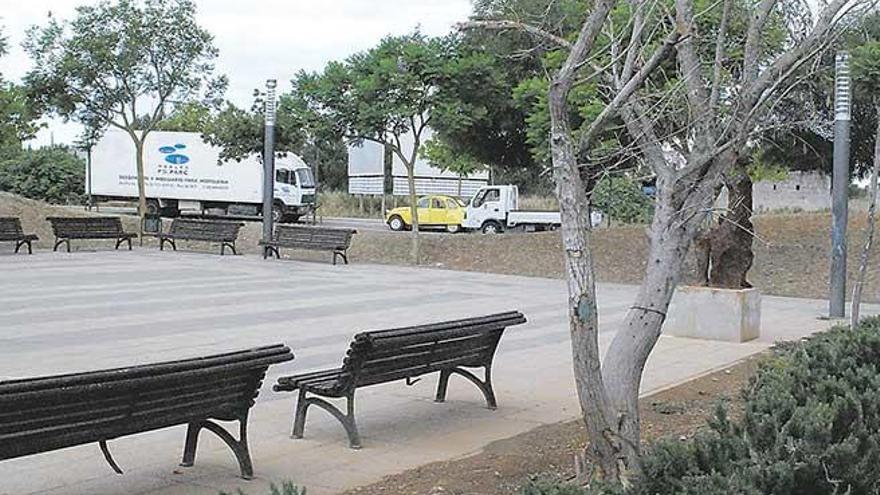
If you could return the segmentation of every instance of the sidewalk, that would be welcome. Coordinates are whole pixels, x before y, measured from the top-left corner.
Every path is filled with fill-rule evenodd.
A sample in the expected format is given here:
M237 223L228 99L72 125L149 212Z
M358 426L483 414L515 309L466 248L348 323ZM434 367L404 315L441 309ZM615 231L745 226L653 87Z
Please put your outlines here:
M559 280L359 264L346 266L290 261L264 261L258 257L138 250L131 252L38 253L33 256L0 256L0 379L79 371L194 356L278 342L291 345L296 360L271 368L250 419L250 442L257 479L247 482L237 478L237 464L225 445L203 432L195 468L178 468L185 430L181 427L110 441L111 450L126 475L116 476L105 463L96 444L0 462L0 494L211 494L241 488L250 495L264 495L270 482L289 480L308 488L309 495L337 493L433 461L466 456L490 442L578 416L571 369L564 284ZM358 421L364 449L349 450L342 426L318 408L310 410L304 440L289 439L295 394L273 394L269 388L279 375L339 365L351 336L356 332L483 314L517 308L528 316L529 323L507 330L498 352L493 372L500 409L489 412L475 386L452 377L447 403L432 402L436 376L427 377L409 388L402 381L358 391ZM764 297L762 339L739 345L662 336L650 360L643 381L643 393L654 392L727 365L768 348L776 339L795 339L830 326L816 317L827 310L825 301ZM601 285L599 294L601 343L604 347L634 298L635 286ZM866 313L878 312L877 306L868 305Z

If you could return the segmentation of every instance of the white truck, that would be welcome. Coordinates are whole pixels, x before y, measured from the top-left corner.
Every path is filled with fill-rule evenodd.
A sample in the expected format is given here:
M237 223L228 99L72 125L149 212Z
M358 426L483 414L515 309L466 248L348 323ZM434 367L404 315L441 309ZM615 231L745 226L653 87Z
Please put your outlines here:
M263 167L257 155L238 161L219 162L220 149L204 142L198 133L156 131L148 135L144 148L144 170L148 213L176 216L182 213L245 216L262 215ZM86 179L87 194L97 201L136 200L138 196L135 148L129 136L121 130L110 130L93 147ZM295 221L301 216L313 211L315 206L315 182L311 169L297 155L289 154L276 156L275 169L273 216L277 222Z
M540 231L557 229L561 224L561 214L557 211L527 211L518 209L518 187L514 185L494 185L483 187L475 194L467 206L462 224L463 229L476 230L486 234L502 233L506 230L519 229L526 231ZM595 211L590 215L593 227L602 222L602 213Z

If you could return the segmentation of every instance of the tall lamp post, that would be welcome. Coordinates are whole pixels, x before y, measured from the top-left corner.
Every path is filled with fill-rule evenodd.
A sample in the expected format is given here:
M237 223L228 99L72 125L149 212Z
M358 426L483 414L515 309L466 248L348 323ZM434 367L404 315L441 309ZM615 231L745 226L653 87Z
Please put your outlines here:
M274 160L274 136L276 113L276 80L270 79L266 81L265 120L264 149L263 157L264 165L263 204L263 229L262 236L264 241L271 240L273 229L274 177L275 173Z
M840 51L835 58L835 103L834 140L832 186L832 244L829 301L829 316L839 318L845 317L847 238L846 237L848 209L849 164L850 148L851 94L851 82L849 66L849 53Z

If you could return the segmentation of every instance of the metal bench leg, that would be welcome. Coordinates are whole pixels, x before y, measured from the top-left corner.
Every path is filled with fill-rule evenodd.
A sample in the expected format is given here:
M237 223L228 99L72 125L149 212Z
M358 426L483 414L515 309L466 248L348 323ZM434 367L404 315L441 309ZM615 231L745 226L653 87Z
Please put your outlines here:
M333 265L336 265L336 260L337 256L341 257L343 261L347 266L348 262L347 255L344 251L334 251L333 254Z
M195 423L190 423L188 428L183 459L180 466L191 467L194 463L198 435L201 429L207 429L213 433L229 446L238 461L242 478L248 480L253 479L253 467L249 451L247 436L247 415L239 420L240 424L240 428L239 439L237 440L226 430L221 426L211 421L207 420Z
M56 238L56 241L53 247L53 252L57 251L58 247L62 244L66 244L66 249L69 254L70 250L70 244L69 239L60 238Z
M328 412L340 422L346 431L351 449L361 449L361 442L355 419L354 408L354 391L346 396L347 408L346 413L342 413L337 407L325 400L317 397L306 397L305 392L301 390L297 404L295 416L294 427L292 435L293 438L302 438L307 410L309 406L315 405L323 409Z
M491 380L491 364L485 366L485 380L481 380L475 375L469 371L462 368L454 368L443 370L441 372L437 393L435 398L435 402L444 402L445 400L449 377L453 374L457 374L467 379L476 385L483 394L489 409L493 410L497 409L497 402Z
M32 254L32 250L31 241L25 240L21 240L16 242L14 253L19 253L21 247L26 246L27 246L28 250L28 254Z

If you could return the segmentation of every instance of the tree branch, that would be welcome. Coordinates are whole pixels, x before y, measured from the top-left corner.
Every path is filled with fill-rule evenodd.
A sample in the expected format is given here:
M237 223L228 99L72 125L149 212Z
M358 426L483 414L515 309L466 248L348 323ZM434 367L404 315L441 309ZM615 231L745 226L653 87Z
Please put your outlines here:
M466 30L481 29L496 30L500 31L507 30L517 30L525 32L533 36L553 43L561 47L569 49L573 47L572 43L561 37L538 27L522 22L510 20L479 20L475 21L468 21L456 24L456 28L462 31Z

